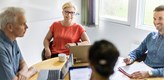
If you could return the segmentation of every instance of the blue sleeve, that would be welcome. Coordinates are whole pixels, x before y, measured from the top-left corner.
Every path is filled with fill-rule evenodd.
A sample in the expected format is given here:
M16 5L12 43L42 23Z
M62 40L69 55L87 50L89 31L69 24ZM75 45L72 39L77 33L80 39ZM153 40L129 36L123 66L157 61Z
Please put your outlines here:
M7 80L11 80L16 76L13 69L11 64L10 63L6 54L5 51L4 52L1 48L0 50L0 79Z
M147 43L147 42L151 36L151 32L141 43L138 48L134 49L136 50L131 51L129 55L132 60L135 61L136 59L141 57L147 50L147 45L146 47Z
M21 52L20 49L19 49L19 52L17 54L19 58L18 57L19 61L24 60L23 56L23 57ZM18 47L19 48L19 47ZM19 63L18 64L19 64Z
M152 74L153 72L152 76L163 77L164 77L164 68L158 68L160 69L156 69L152 70Z
M23 60L23 57L19 47L17 43L17 41L15 41L18 52L16 53L20 55L18 57L20 58L18 58L20 61Z

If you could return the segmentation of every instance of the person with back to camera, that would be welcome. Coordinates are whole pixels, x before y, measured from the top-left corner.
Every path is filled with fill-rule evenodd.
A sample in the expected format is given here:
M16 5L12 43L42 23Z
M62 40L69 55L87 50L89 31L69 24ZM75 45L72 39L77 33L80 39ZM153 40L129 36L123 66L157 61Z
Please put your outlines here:
M0 14L0 80L27 80L38 71L33 67L31 67L28 69L27 65L24 59L23 58L22 54L17 43L16 38L19 37L23 37L25 33L27 28L28 28L26 24L26 19L24 15L24 10L22 8L16 7L8 7L5 9Z
M69 47L72 46L82 45L86 45L90 43L90 41L83 27L80 25L74 22L73 23L73 19L75 14L76 9L74 5L70 2L66 2L62 7L62 12L64 19L65 20L58 21L53 23L50 27L50 29L47 34L44 40L45 57L45 58L49 58L56 57L61 53L65 53L65 54L69 55ZM53 41L52 46L49 47L51 39L53 39Z
M109 76L114 73L114 68L115 64L117 61L119 56L119 52L115 46L110 42L105 40L99 40L101 41L97 41L90 47L89 51L89 55L88 58L90 66L92 70L91 76L90 80L109 80Z
M134 62L137 59L143 56L143 55L147 50L147 55L144 61L144 63L153 68L153 70L147 71L140 71L132 73L132 78L145 78L153 76L164 77L164 5L161 5L159 6L154 9L154 13L153 17L154 21L154 24L158 32L152 32L149 34L147 36L137 49L134 50L130 52L129 57L124 59L124 61L126 64L130 64Z

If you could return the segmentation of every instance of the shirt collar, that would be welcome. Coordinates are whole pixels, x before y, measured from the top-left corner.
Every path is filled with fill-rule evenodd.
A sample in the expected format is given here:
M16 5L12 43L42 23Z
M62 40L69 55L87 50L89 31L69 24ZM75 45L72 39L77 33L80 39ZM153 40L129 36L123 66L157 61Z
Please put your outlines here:
M162 39L163 37L164 39L164 34L160 34L158 31L158 38Z
M0 30L0 34L1 38L0 40L2 40L8 43L9 44L13 45L15 40L13 41L10 40L5 34L2 30Z

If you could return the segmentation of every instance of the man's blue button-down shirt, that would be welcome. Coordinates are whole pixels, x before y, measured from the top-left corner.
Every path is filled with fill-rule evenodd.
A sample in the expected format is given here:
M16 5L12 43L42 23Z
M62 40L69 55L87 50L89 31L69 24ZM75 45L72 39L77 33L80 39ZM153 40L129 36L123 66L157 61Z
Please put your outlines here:
M140 57L147 51L147 56L144 62L146 62L144 63L151 67L155 69L151 72L153 72L153 76L164 76L164 35L162 35L157 32L151 32L144 40L140 45L138 48L131 52L130 52L129 56L134 60L135 60Z
M0 30L0 80L12 80L16 75L16 74L19 70L19 64L22 59L23 59L19 48L17 44L16 39L15 41L11 41L4 33L4 32Z

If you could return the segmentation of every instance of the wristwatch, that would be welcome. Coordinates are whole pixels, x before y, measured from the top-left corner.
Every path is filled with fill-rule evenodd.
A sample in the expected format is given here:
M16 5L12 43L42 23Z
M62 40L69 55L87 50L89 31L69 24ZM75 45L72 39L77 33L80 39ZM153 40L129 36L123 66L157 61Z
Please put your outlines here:
M148 71L148 73L151 77L153 75L152 71L150 71L152 70Z
M76 41L76 46L78 46L78 43Z

